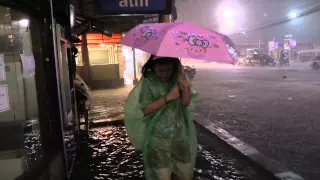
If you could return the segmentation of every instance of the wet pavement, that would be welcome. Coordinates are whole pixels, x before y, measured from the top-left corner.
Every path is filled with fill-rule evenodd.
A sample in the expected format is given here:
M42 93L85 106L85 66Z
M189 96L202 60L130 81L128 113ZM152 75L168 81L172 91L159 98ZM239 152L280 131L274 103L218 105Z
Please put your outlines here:
M25 171L28 171L34 167L32 166L44 158L43 153L41 142L40 139L40 134L36 132L26 132L24 136L24 147L25 149L23 157L24 157L24 167Z
M302 65L298 63L288 67L253 67L255 68L224 65L218 66L216 64L208 65L208 64L197 66L197 72L196 77L193 83L200 94L201 101L197 109L197 112L225 129L233 135L256 148L264 154L276 160L309 180L318 180L320 176L320 157L318 152L320 152L320 126L318 122L320 115L319 106L320 108L320 72L311 70L307 64ZM113 109L117 109L117 114L123 114L123 102L131 88L120 91L116 91L118 97L112 96L108 97L106 91L100 91L96 93L95 100L99 105L101 112L103 109L103 103L110 102L110 98L116 101L112 102ZM96 120L99 116L99 113L97 113ZM109 117L113 116L109 113Z
M90 111L89 120L92 122L110 119L123 119L123 112L124 102L128 94L133 87L129 85L123 88L112 89L102 90L92 91L92 96L93 108L91 112Z
M253 68L225 66L215 66L204 68L198 68L194 85L200 94L201 101L196 112L209 119L235 136L249 144L268 156L278 161L308 180L319 180L320 174L320 126L319 121L320 113L319 109L320 105L320 72L311 70L307 64L299 65L296 64L289 67L276 68L268 67L264 68L258 67Z
M85 179L88 180L94 179L98 180L103 179L108 179L112 180L121 179L144 179L142 155L134 151L125 132L125 128L121 125L112 125L103 127L91 129L89 137L84 138L81 142L78 148L78 156L76 159L74 172L71 176L71 180ZM235 157L229 156L222 151L218 147L215 149L210 148L208 145L200 142L198 146L199 151L198 153L194 179L205 180L265 180L264 175L260 174L247 164L243 162L238 161ZM199 133L199 138L204 139L207 135L203 133Z

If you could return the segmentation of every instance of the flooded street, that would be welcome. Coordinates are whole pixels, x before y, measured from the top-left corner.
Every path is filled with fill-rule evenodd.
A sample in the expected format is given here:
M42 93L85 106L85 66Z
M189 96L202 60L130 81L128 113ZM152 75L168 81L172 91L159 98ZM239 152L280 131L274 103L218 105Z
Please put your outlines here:
M115 180L120 179L144 179L142 155L134 151L125 132L124 126L120 125L114 125L110 126L102 127L92 129L89 136L83 139L78 148L78 155L75 165L74 174L71 175L72 180L81 179L94 180L106 179ZM205 144L200 143L198 146L197 164L195 170L195 179L204 180L263 180L265 179L252 168L246 164L226 155L218 149L213 150ZM199 132L199 137L204 138L205 134Z
M93 91L92 94L93 108L90 113L89 118L91 122L104 120L109 119L123 119L123 114L124 108L123 110L125 100L128 94L133 87L129 85L124 88L113 89L101 90Z
M200 102L196 110L200 114L238 138L249 144L269 157L279 162L308 180L319 180L320 174L319 162L320 158L319 154L320 148L320 128L319 121L320 113L319 109L320 103L320 84L319 71L312 70L308 65L310 63L298 64L293 64L288 67L244 67L238 66L227 68L219 65L209 68L198 68L197 74L193 84L200 96Z
M317 121L319 114L314 107L319 107L319 72L310 70L308 65L292 64L292 66L283 68L239 67L216 67L198 68L197 74L193 84L200 96L201 100L196 110L200 114L242 140L248 143L263 153L291 169L309 180L318 180L319 174L319 140L319 127ZM122 173L125 177L128 172L135 172L133 177L143 176L143 169L140 154L134 153L124 133L116 133L109 129L120 128L116 131L123 131L120 127L106 127L94 129L90 132L90 138L85 140L82 144L80 150L85 152L87 157L86 161L92 165L88 168L92 177L118 179ZM195 174L197 179L215 179L219 180L242 179L256 179L257 173L251 169L244 169L242 163L237 163L236 159L218 148L213 148L199 141L199 150ZM98 120L105 117L118 119L122 117L124 101L131 87L122 89L97 91L93 92L94 96L94 109L91 113L92 120ZM120 158L107 156L106 152ZM116 173L105 173L105 169ZM122 165L111 167L113 163ZM84 142L89 142L88 148ZM82 167L78 161L78 168ZM111 137L108 133L116 135Z

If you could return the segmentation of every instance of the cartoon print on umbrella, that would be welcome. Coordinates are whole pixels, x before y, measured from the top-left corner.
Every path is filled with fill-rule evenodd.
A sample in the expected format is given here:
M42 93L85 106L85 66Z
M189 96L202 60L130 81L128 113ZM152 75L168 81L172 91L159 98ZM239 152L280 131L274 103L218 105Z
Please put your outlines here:
M138 36L135 41L134 44L135 46L140 47L144 45L150 40L156 40L160 37L158 35L160 31L157 30L147 25L141 25L137 32L132 35L137 36Z
M207 37L196 34L189 34L184 32L178 31L172 31L173 35L174 33L174 38L178 46L182 43L188 43L189 47L186 48L186 54L192 58L201 58L206 56L209 47L210 48L219 48L219 47L216 42L217 41L215 37L213 36L209 36Z
M229 37L225 36L224 36L223 40L224 40L228 51L231 56L234 60L236 60L238 56L238 53L237 52L234 44Z
M209 41L205 40L201 40L194 36L189 36L188 41L188 43L192 46L185 49L187 50L187 54L191 57L196 58L200 58L205 56L207 52L207 49L209 45Z

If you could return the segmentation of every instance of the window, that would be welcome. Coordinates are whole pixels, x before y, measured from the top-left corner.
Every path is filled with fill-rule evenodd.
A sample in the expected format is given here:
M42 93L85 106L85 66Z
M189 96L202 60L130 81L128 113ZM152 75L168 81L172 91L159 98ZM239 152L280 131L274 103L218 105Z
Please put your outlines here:
M28 26L29 18L23 14L6 7L0 6L0 91L0 175L0 179L14 179L30 169L38 161L43 157L42 147L40 141L40 129L38 115L37 92L35 81L35 61L33 56L31 39L30 35L30 31Z

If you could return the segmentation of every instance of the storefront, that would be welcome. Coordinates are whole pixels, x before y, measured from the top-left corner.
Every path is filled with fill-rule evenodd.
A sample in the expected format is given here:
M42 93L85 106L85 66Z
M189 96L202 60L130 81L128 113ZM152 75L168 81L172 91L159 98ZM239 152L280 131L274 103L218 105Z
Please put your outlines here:
M121 33L113 33L111 38L102 34L94 33L88 33L86 34L88 53L90 69L90 83L91 88L96 89L112 87L118 87L124 85L124 80L123 75L125 64L124 60L121 54L121 45L117 43L122 39ZM80 43L75 45L79 50L79 54L76 59L77 71L80 76L85 76L85 70L83 58L82 48L82 44ZM78 38L82 40L82 36Z
M136 1L116 0L110 0L108 1L102 0L95 1L93 6L94 12L89 10L85 11L84 8L78 5L79 12L83 12L83 15L88 17L94 15L95 18L99 17L100 25L99 27L104 27L99 31L97 28L98 26L91 23L87 24L83 30L83 36L79 36L83 43L77 45L80 52L77 58L77 71L89 85L93 89L112 88L122 86L126 84L131 84L139 78L139 71L141 68L141 64L147 60L148 54L142 52L131 48L120 45L119 43L123 33L131 28L140 23L151 23L168 21L173 8L172 9L174 1L168 0L141 0ZM118 33L112 33L111 38L101 34L116 26L123 27L121 28L116 28ZM82 24L86 24L87 21L83 20ZM131 15L137 19L129 18ZM102 26L101 22L107 24ZM108 21L107 19L113 19L112 21ZM130 24L130 28L125 25ZM101 33L91 33L95 31Z
M141 72L142 67L149 58L150 56L150 54L145 52L138 49L134 49L130 47L126 46L122 46L122 55L125 61L125 68L123 74L125 82L126 85L130 85L134 84L134 80L136 79L140 79L142 75Z
M75 151L75 142L74 138L78 128L75 120L76 114L73 88L72 71L71 66L72 62L70 45L67 38L70 33L70 11L65 12L65 9L69 9L67 2L58 0L48 2L39 0L20 1L10 0L0 0L0 126L0 180L25 179L35 180L40 179L66 179L72 167Z

